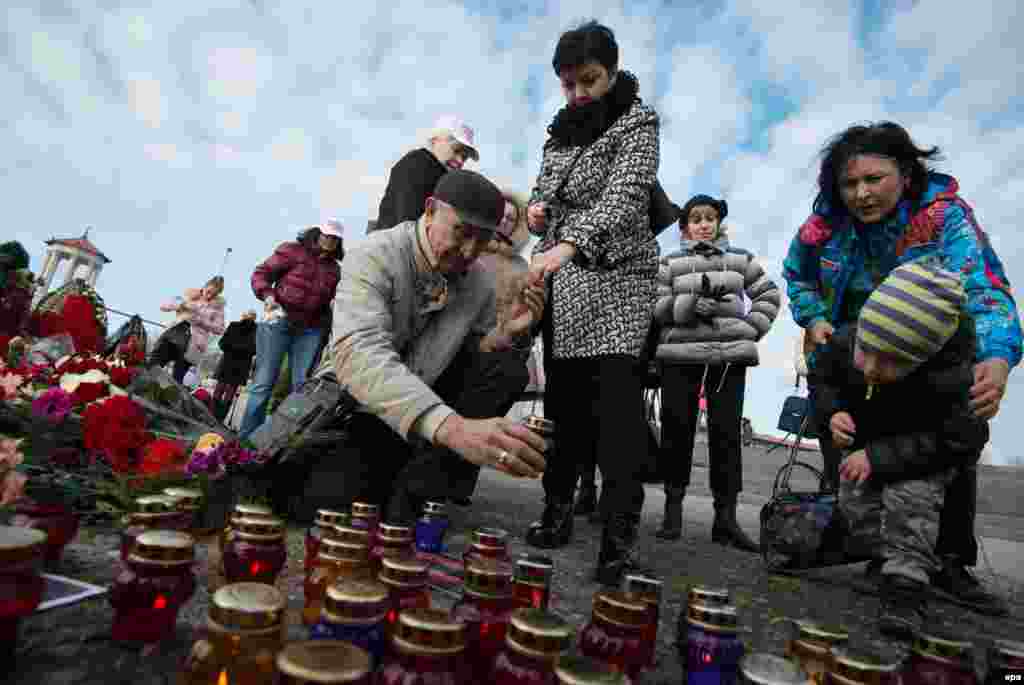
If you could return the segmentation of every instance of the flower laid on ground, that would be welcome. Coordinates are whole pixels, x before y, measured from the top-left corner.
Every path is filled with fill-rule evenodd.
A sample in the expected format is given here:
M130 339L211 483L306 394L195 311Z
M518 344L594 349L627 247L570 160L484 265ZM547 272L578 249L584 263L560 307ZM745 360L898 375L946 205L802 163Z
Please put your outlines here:
M83 413L84 425L83 431L84 445L86 449L100 451L105 455L114 471L122 473L132 472L138 459L137 450L153 439L145 430L145 415L139 405L124 395L116 395L88 406Z
M142 474L149 475L163 474L180 467L185 459L185 447L180 441L166 438L159 438L146 445L143 449L142 457L139 469Z
M6 506L12 504L23 496L27 477L23 474L18 472L14 469L22 463L24 456L19 449L22 439L0 438L0 506Z
M233 468L262 463L263 459L257 451L244 448L237 442L222 442L203 449L194 449L185 468L185 473L190 476L204 474L213 479L218 479L224 476Z
M5 437L0 440L0 470L4 470L13 469L22 463L24 457L19 448L23 440Z
M59 387L52 387L44 392L32 402L33 415L51 422L57 425L65 420L71 411L74 400L71 395Z
M9 400L16 398L19 390L24 382L24 377L10 370L6 370L0 377L0 399Z

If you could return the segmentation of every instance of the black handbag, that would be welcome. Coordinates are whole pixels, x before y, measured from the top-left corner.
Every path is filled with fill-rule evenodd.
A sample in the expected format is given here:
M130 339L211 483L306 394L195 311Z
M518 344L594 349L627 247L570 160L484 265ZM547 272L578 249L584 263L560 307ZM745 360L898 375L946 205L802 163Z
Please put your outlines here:
M816 439L818 436L813 424L812 416L813 412L810 398L798 395L791 395L784 400L777 427L778 430L783 431L789 435L798 435L808 439Z
M677 221L681 213L681 209L671 201L660 182L656 179L654 186L652 186L649 213L650 226L656 237L667 228Z
M160 335L153 349L150 362L161 367L168 362L182 360L189 346L191 339L191 324L187 321L181 321L167 329Z

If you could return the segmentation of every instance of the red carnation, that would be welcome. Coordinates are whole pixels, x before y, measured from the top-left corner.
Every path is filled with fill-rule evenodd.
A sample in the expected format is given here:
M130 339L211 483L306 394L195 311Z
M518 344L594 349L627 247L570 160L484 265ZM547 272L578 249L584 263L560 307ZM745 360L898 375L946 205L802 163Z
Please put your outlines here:
M105 453L115 471L123 472L132 470L136 456L136 451L150 440L145 430L145 416L138 404L123 396L113 396L100 403L89 405L83 414L84 424L84 444L87 449L101 451Z
M87 404L108 395L108 391L107 384L103 382L93 383L95 382L82 382L78 386L72 394L75 404L82 405Z
M140 465L140 470L142 474L153 475L163 473L171 470L181 465L185 458L185 448L179 441L165 438L160 438L146 445Z
M127 388L131 382L135 374L135 370L127 367L114 367L110 369L109 376L112 384L121 388Z

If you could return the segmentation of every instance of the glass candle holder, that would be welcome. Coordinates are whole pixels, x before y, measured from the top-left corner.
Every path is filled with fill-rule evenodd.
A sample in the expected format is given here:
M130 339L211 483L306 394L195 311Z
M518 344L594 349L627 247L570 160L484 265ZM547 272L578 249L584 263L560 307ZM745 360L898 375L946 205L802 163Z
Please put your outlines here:
M913 641L908 662L902 676L905 685L976 685L977 677L974 668L974 644L961 635L941 628L926 628L917 634Z
M740 660L738 682L744 685L806 685L806 676L795 663L783 658L770 654L754 652L746 655Z
M370 655L373 668L380 664L386 650L386 639L385 630L388 607L388 592L386 587L378 582L346 580L328 586L320 619L310 630L310 639L323 639L340 640L351 643L365 650Z
M898 656L863 650L852 650L847 647L836 647L832 651L829 667L823 678L823 682L830 685L900 685L902 681L901 673L906 659Z
M146 531L137 538L132 552L126 560L126 567L117 577L109 593L109 600L114 609L112 636L114 640L123 642L152 643L160 641L172 635L179 610L191 597L195 590L195 580L192 570L194 559L194 539L188 534L178 531L158 531Z
M520 608L511 613L507 629L504 648L497 654L489 680L494 685L556 685L557 681L554 671L554 663L571 649L573 631L570 625L559 617L544 610L532 608Z
M42 504L24 498L15 503L15 514L12 518L12 525L38 529L47 535L45 561L48 565L59 561L65 547L78 533L80 516L61 504Z
M351 509L351 526L368 531L370 538L370 544L371 550L375 543L377 528L380 522L380 510L377 505L364 502L352 502Z
M512 569L508 564L494 559L475 557L468 562L465 572L463 595L452 608L452 617L466 625L466 657L476 682L485 682L493 668L494 660L505 644L505 637L510 615L515 607L512 592Z
M730 604L730 594L728 589L701 585L691 586L688 592L687 604L697 604L705 606L722 606Z
M220 547L222 554L225 549L229 540L230 533L234 524L243 519L274 520L277 518L269 507L256 504L240 503L236 504L224 528L221 532L220 541Z
M629 574L624 577L623 588L625 593L643 601L647 608L648 614L644 630L643 639L648 650L648 665L652 668L655 664L657 636L660 619L660 609L663 586L663 581L647 575L639 574Z
M203 502L203 493L199 490L188 488L173 487L164 489L163 494L176 500L178 509L182 518L182 524L181 528L195 534L202 534L207 531L201 529L201 513Z
M986 679L986 685L993 683L1003 684L1012 681L1011 676L1021 675L1024 680L1024 643L1008 640L995 640L989 651L989 667Z
M643 642L643 631L647 621L648 609L645 603L622 592L602 590L594 594L591 620L580 634L579 651L584 655L603 662L612 668L626 673L631 679L636 680L647 665L647 649Z
M447 612L430 609L410 609L402 612L394 626L391 641L391 651L377 672L376 685L468 685L473 682L463 657L466 641L466 626L450 618Z
M328 587L339 581L350 580L368 580L372 578L369 560L369 550L365 544L345 541L335 538L326 538L321 541L318 555L315 564L307 573L304 585L304 599L303 620L306 625L314 625L320 618L324 599Z
M305 538L305 550L304 567L307 571L312 567L318 554L320 542L325 535L325 531L329 528L339 524L348 524L351 520L351 514L347 512L328 509L318 509L314 522L307 530Z
M223 555L223 565L227 583L254 582L273 584L286 563L287 551L284 538L285 534L284 523L278 519L262 519L242 518L233 524L229 541Z
M820 685L831 664L831 648L845 645L850 637L845 627L821 625L813 621L791 620L796 630L796 635L787 642L785 656L796 663L812 682Z
M554 670L558 685L632 685L632 680L624 673L615 670L604 662L579 655L568 655L558 660Z
M278 685L335 684L362 685L371 685L372 679L369 655L363 650L347 642L328 640L318 640L290 644L277 655Z
M401 612L413 609L427 609L432 604L428 587L428 567L426 563L412 557L382 559L382 569L378 576L378 580L387 587L389 595L389 607L386 619L390 627L395 626Z
M736 683L739 664L744 652L744 646L739 636L741 630L736 609L729 605L712 606L697 604L687 606L686 621L686 662L687 684L692 685L709 682L724 683Z
M226 683L242 685L273 685L275 676L275 659L283 644L284 616L286 602L283 595L273 586L259 583L238 583L221 587L212 597L204 637L196 641L183 667L180 680L180 685L222 685Z
M416 523L414 535L416 548L419 551L438 554L444 552L444 540L450 524L445 505L438 502L425 502L422 514Z
M159 495L136 498L135 507L136 511L124 517L121 538L121 546L120 555L122 561L126 561L131 551L136 539L140 534L149 530L185 530L180 512L177 509L177 501L171 497Z
M549 557L532 555L517 559L515 563L515 569L513 593L517 606L525 608L549 609L551 597L551 585L554 563Z
M0 526L0 658L0 663L13 664L18 626L22 618L33 613L42 600L45 584L41 574L46 554L47 534L41 530L17 526Z
M502 529L492 528L479 528L473 531L471 538L471 544L464 554L463 559L464 563L468 563L473 556L495 559L511 562L508 552L508 532Z
M386 557L391 558L414 555L415 551L413 531L411 527L407 526L384 523L378 525L375 544L370 551L370 561L371 569L374 575L378 574L381 569L381 560Z

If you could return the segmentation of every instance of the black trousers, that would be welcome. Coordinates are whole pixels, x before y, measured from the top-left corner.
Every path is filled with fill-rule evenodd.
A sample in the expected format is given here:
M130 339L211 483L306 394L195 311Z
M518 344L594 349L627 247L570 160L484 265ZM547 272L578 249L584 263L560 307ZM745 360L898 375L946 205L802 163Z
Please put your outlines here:
M710 451L710 486L716 498L734 498L742 489L742 453L741 424L745 392L746 367L733 365L712 365L707 367L695 365L665 365L662 371L661 402L661 462L666 488L684 488L689 485L698 420L700 388L703 378L707 405L708 444Z
M318 508L346 508L355 500L378 504L382 509L385 521L409 522L418 516L422 502L429 499L445 500L459 487L464 492L468 479L475 486L478 469L448 449L432 447L417 437L408 442L377 417L358 412L347 425L347 437L335 447L312 456L301 466L284 467L275 482L279 494L274 499L279 502L284 499L291 518L300 521L310 521ZM518 352L480 353L478 337L471 337L433 387L440 397L461 415L470 418L486 418L506 414L528 383L526 355Z
M605 516L620 513L639 516L644 498L640 467L648 460L638 458L636 451L647 448L647 427L638 403L642 393L642 379L636 358L626 355L609 355L595 358L571 359L548 359L546 368L545 415L555 422L555 447L549 454L543 484L547 499L568 502L573 496L582 460L595 456L602 475L601 509Z

